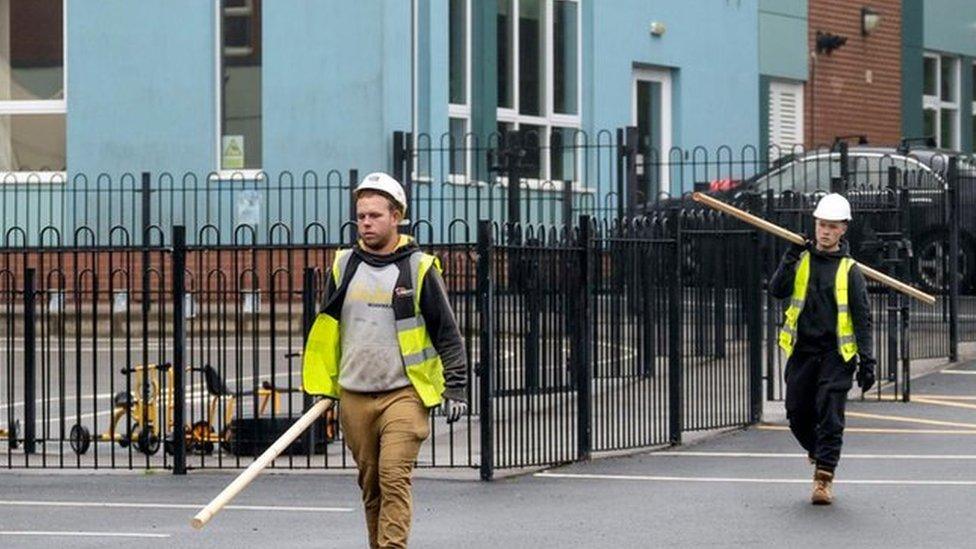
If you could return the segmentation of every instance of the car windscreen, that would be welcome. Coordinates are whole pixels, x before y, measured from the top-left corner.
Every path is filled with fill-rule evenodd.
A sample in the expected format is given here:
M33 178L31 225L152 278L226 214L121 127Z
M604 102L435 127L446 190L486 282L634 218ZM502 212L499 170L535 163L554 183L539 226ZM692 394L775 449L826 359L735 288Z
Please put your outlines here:
M831 178L841 176L839 155L835 153L806 156L787 163L756 178L753 184L755 189L762 192L771 189L775 192L783 192L788 191L804 193L820 190L829 190Z

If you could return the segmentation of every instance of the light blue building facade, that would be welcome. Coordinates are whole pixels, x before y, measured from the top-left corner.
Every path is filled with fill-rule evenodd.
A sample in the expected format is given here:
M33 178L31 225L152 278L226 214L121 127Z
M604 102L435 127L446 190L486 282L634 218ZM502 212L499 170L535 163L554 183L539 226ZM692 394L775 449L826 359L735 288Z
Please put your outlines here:
M0 82L0 170L10 203L31 195L10 194L9 188L31 189L32 182L54 182L54 188L136 180L145 171L177 188L201 191L180 203L156 204L158 210L182 211L188 199L204 209L227 207L226 218L241 215L225 199L203 198L229 179L242 183L266 178L279 184L348 189L350 171L396 170L393 132L411 132L418 153L410 174L431 198L461 191L441 183L472 185L495 179L486 155L502 131L532 132L542 149L525 174L543 190L548 182L573 181L574 192L610 193L613 177L600 172L615 161L611 147L619 127L636 126L639 141L673 164L727 150L753 149L761 156L769 145L802 145L803 88L809 74L808 0L613 0L368 0L356 2L305 0L175 0L162 4L113 0L9 0L0 11L0 22L10 30L8 44L0 45L0 56L10 68ZM973 12L967 0L903 1L903 124L906 135L936 134L948 147L972 150L976 38L970 18L953 16ZM690 175L664 169L652 177L659 192L682 193L710 174ZM287 206L281 197L254 196L264 213ZM952 78L953 96L932 95L943 78ZM549 145L557 142L578 148L575 158ZM593 159L579 160L580 150L597 150ZM782 119L793 108L801 120Z

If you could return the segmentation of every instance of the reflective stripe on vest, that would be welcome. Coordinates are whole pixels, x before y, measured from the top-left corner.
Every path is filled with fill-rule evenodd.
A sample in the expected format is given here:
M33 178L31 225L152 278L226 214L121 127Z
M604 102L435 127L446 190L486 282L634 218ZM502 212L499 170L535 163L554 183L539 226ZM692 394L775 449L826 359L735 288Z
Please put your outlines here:
M411 277L413 281L413 316L396 320L398 342L406 375L426 406L431 407L440 404L444 388L443 365L430 337L420 312L420 299L426 274L433 265L441 273L440 264L436 257L419 252L411 255L410 260ZM341 358L339 317L324 311L317 316L309 335L303 356L303 387L306 393L339 398L341 391L338 381ZM336 288L340 285L351 254L351 250L341 250L333 261L332 273ZM341 304L336 304L335 309L341 312Z
M849 310L849 273L855 262L851 258L845 257L840 260L835 278L835 297L838 312L836 329L838 341L838 350L845 361L850 361L858 352L852 317ZM784 324L779 334L779 345L784 351L787 357L791 356L795 347L798 336L798 322L805 303L809 282L811 260L809 252L803 252L795 275L794 288L790 304L786 311Z

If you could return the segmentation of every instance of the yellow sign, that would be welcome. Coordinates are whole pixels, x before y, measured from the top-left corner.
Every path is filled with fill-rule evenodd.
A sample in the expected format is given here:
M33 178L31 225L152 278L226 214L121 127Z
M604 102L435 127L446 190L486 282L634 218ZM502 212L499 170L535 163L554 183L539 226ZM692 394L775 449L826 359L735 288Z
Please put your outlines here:
M226 135L222 137L222 160L221 165L223 169L240 169L244 168L244 136L240 135Z

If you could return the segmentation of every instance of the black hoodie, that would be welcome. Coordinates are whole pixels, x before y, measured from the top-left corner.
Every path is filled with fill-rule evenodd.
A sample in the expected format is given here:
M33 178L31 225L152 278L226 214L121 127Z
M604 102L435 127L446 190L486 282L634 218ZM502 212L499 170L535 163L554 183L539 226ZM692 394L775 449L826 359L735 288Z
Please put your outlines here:
M822 252L812 245L808 249L811 255L810 276L806 299L798 324L798 341L795 349L798 354L818 354L837 350L837 306L834 288L837 269L842 257L849 257L849 244L842 239L838 252ZM873 359L872 319L865 278L856 264L849 272L849 303L859 354L864 359ZM769 293L776 298L784 299L792 296L797 263L799 259L798 249L792 248L787 250L769 285Z
M425 277L423 291L420 297L420 309L428 332L443 364L445 381L445 396L460 401L466 401L467 367L466 349L449 302L446 287L441 274L435 269L429 269ZM357 268L382 267L395 263L422 250L412 237L401 235L397 248L392 253L385 255L378 255L365 251L358 241L352 251L361 262ZM327 278L328 283L323 304L323 309L338 292L330 271ZM354 273L350 270L344 274L344 285L348 283Z

